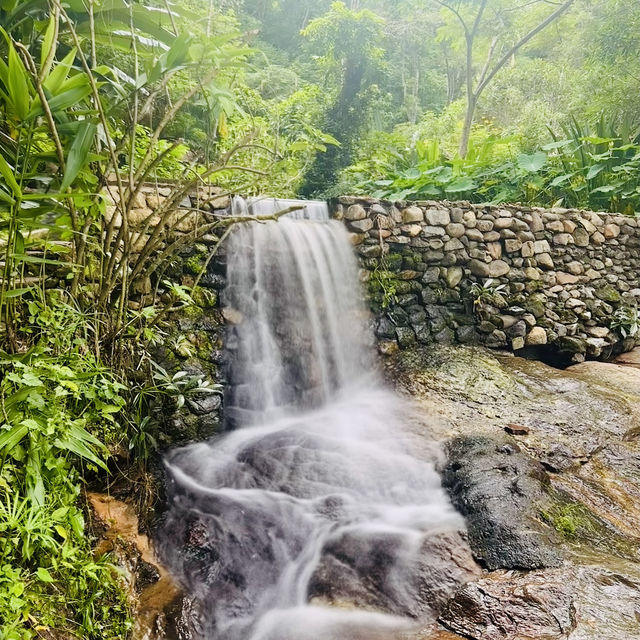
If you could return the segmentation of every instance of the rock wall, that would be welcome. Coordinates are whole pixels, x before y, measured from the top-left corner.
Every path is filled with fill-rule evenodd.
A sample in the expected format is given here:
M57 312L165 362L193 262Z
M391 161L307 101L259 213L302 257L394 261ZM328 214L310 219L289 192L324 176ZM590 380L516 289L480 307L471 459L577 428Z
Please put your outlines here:
M334 217L345 222L362 265L376 318L376 331L382 353L419 343L480 343L491 347L518 350L529 348L561 354L569 361L606 357L634 347L633 320L640 298L640 219L636 217L556 208L551 210L515 205L482 205L465 202L441 202L389 203L366 198L342 197L331 203Z

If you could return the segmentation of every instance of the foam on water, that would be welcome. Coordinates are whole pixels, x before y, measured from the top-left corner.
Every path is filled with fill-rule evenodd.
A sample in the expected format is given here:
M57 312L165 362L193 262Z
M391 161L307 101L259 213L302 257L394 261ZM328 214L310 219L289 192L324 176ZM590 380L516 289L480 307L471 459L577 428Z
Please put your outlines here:
M306 203L306 212L264 223L254 222L240 225L231 236L227 252L228 276L225 304L233 309L237 323L229 329L227 344L229 359L225 413L235 430L213 440L178 449L166 457L171 507L159 541L167 561L197 605L200 638L225 640L375 640L412 624L408 617L309 605L328 555L347 548L376 564L378 556L385 565L376 568L377 580L393 613L412 611L416 597L415 569L425 540L431 535L461 527L461 521L444 496L429 448L421 454L405 428L411 411L402 400L382 386L375 371L371 336L360 289L357 266L344 226L329 219L325 203ZM235 201L236 214L268 215L300 203L268 199L248 203Z

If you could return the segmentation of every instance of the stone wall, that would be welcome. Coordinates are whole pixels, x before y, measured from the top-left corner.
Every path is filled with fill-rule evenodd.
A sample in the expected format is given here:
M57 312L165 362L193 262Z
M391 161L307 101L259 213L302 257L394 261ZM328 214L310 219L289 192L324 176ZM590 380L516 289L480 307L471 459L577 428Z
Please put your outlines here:
M479 343L498 348L546 350L565 355L568 362L603 357L632 348L635 339L624 336L624 327L616 326L616 315L630 314L640 300L640 219L636 217L556 208L548 210L533 207L482 205L458 202L389 203L366 198L341 197L331 204L334 218L344 220L361 261L376 317L376 332L383 352L418 343L442 342Z

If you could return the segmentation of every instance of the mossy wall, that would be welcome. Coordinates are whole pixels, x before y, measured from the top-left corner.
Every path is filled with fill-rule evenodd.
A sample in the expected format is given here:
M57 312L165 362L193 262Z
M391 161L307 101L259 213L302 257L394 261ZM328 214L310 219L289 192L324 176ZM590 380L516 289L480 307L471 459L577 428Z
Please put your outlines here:
M573 361L604 357L634 347L633 322L640 299L640 223L638 217L555 208L550 210L516 205L476 205L465 202L385 202L367 198L341 197L332 203L333 217L344 221L362 265L376 318L376 331L382 352L419 343L475 343L517 351L527 348L553 350Z

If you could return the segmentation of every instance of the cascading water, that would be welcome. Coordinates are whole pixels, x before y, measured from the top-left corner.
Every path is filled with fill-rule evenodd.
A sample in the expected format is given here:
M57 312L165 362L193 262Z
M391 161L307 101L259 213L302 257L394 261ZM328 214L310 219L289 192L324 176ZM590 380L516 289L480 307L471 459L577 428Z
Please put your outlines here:
M235 206L256 217L303 203L306 209L275 221L240 224L230 237L227 252L228 283L224 303L234 311L226 346L229 352L228 391L225 400L227 418L236 430L206 443L181 448L168 455L170 509L160 540L165 557L195 603L199 622L198 637L214 640L366 640L392 637L429 611L420 573L431 560L424 550L435 537L461 528L461 520L448 503L433 464L433 450L420 451L405 427L412 415L403 401L382 387L375 372L366 313L359 286L356 262L344 226L329 219L325 203L261 200L248 205L236 200Z

